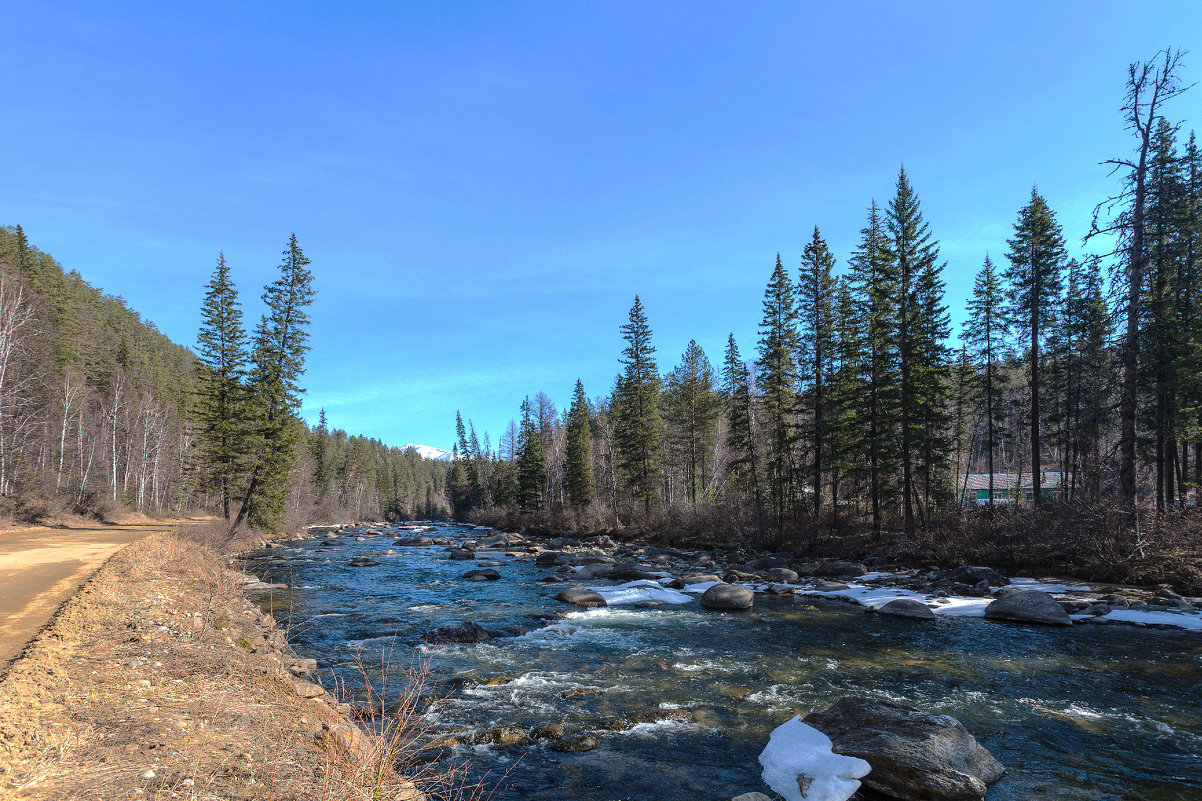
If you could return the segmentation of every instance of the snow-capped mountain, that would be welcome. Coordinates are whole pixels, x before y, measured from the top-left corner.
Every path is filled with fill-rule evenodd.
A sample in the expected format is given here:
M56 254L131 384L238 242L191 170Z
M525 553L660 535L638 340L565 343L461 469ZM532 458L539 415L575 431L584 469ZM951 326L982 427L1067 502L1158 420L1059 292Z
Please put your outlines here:
M414 449L421 457L428 459L442 461L450 461L453 457L453 453L447 450L425 445L408 443L404 446L404 450Z

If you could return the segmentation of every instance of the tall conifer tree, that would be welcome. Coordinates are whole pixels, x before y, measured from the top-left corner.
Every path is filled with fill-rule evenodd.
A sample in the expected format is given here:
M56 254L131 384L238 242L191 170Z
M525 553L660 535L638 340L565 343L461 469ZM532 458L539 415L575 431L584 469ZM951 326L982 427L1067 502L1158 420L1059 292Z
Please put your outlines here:
M640 298L636 295L628 320L620 329L627 344L620 359L624 368L616 393L617 418L615 428L618 464L624 478L636 498L642 500L645 511L649 511L656 496L660 467L662 426L659 407L660 378L654 357L655 349L651 342L651 332Z
M594 498L594 478L592 448L592 431L589 405L582 382L578 377L575 387L571 406L567 417L566 438L566 462L565 466L568 502L577 507L586 507Z
M836 283L833 274L835 260L816 226L810 242L803 251L797 291L799 328L799 375L810 396L812 413L808 433L812 463L811 472L813 511L816 518L820 514L823 492L824 458L829 457L833 414L833 405L830 399L833 361L835 356L834 317L834 299Z
M798 314L795 288L783 266L779 254L764 296L759 347L759 380L768 432L766 468L766 482L777 529L782 532L793 503L794 477L794 450L799 437L797 421L798 405L798 371L796 359L800 344L797 326Z

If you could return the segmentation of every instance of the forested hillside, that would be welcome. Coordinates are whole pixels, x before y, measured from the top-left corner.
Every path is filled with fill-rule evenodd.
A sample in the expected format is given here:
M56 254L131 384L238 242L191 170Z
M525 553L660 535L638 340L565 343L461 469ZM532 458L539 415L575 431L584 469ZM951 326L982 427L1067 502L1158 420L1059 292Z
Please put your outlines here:
M859 243L850 253L835 255L816 226L799 258L777 256L765 290L757 343L737 343L732 334L718 364L692 341L674 368L664 373L653 340L650 316L637 295L621 332L626 344L613 388L590 401L578 381L570 408L562 411L541 391L521 403L521 423L511 423L496 453L479 446L469 420L450 482L455 513L481 520L504 518L598 529L695 530L723 540L740 531L765 543L809 547L858 532L874 542L891 531L918 556L934 544L970 559L976 533L1014 554L1050 531L1057 539L1041 552L1050 560L1086 547L1113 560L1144 554L1165 513L1196 508L1202 485L1202 159L1194 135L1165 115L1166 103L1182 90L1178 53L1165 52L1129 70L1123 120L1133 136L1133 154L1113 159L1116 193L1099 204L1092 229L1066 232L1036 186L1017 210L1007 237L982 254L963 326L954 341L944 286L945 263L909 175L901 169L885 202L869 199Z
M208 478L208 456L197 446L204 368L186 347L173 343L119 298L91 286L74 270L66 271L51 256L31 245L19 227L0 227L0 501L6 516L32 522L66 512L105 518L127 510L153 514L178 514L191 510L221 513L220 499ZM285 495L276 527L344 517L435 516L444 510L445 465L326 425L307 427L291 413L289 426L296 432L281 462Z

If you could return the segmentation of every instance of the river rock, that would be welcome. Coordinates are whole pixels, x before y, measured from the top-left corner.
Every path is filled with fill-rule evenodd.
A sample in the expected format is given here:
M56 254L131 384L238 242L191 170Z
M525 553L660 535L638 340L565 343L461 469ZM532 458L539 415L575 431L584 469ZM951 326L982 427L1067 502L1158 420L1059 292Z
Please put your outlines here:
M754 593L750 588L731 584L716 584L708 589L701 595L700 602L703 607L718 610L744 610L752 608L754 604Z
M814 587L815 590L821 592L831 592L847 590L849 587L846 583L825 581L818 584Z
M575 737L558 739L551 743L549 747L551 750L559 752L572 753L594 750L599 746L600 742L597 737L590 735L584 735Z
M768 796L758 792L748 792L731 798L730 801L773 801Z
M491 581L500 579L501 575L497 570L490 568L479 569L468 571L460 577L469 581Z
M320 685L300 678L292 678L291 684L294 691L300 698L315 698L323 695L326 691Z
M1050 625L1067 626L1072 624L1071 619L1058 602L1047 593L1036 590L1020 590L997 598L985 608L985 619Z
M582 588L569 588L562 591L555 596L555 600L587 608L594 607L606 607L607 603L604 597L594 591Z
M449 558L452 560L458 560L460 561L471 560L475 558L475 552L467 549L454 549L449 552Z
M825 711L808 715L803 721L830 737L835 753L862 758L873 768L861 781L868 788L903 801L980 801L985 798L987 786L1002 777L1006 770L954 717L933 715L892 702L856 697L842 699Z
M932 610L924 604L912 599L903 598L893 600L883 605L876 610L879 614L912 619L933 620L937 617Z
M433 643L442 642L477 643L489 639L491 635L476 623L470 621L458 625L442 627L429 632L425 636L425 641Z
M829 560L818 564L812 569L815 576L826 578L838 578L842 579L858 577L867 574L867 568L862 563L839 560Z
M509 546L509 537L505 534L497 534L483 537L477 540L478 547L499 548L504 548Z
M531 732L531 737L536 740L543 739L554 739L562 737L564 733L564 727L562 723L554 722L549 723L545 723L535 726Z
M799 575L794 571L784 567L775 567L765 571L764 575L766 580L773 583L793 583L799 580Z
M622 563L614 565L612 570L608 573L608 578L612 580L621 581L653 580L657 578L656 575L642 569L639 565L630 563Z
M570 561L570 556L564 552L548 550L550 551L542 551L537 554L535 558L535 564L539 566L547 566L564 564Z
M326 540L321 541L320 545L329 547L332 546L342 546L346 544L344 541L335 538L325 539Z
M976 585L983 581L987 582L989 586L1006 586L1011 583L1009 579L991 568L978 566L961 566L949 570L944 573L944 577L963 584Z
M362 557L358 558L355 558L348 561L348 566L361 567L365 567L376 566L380 564L380 562L370 558Z
M730 569L722 576L722 580L728 583L749 582L756 582L760 580L758 575L735 569Z
M396 546L411 546L415 547L428 546L434 544L430 538L422 536L413 536L415 537L402 538L395 540L393 544Z
M515 727L499 727L482 732L476 742L496 744L504 747L508 747L523 743L527 740L527 734L523 729Z
M785 568L788 563L788 559L783 557L771 556L762 556L751 560L745 564L749 570L757 571L778 568Z

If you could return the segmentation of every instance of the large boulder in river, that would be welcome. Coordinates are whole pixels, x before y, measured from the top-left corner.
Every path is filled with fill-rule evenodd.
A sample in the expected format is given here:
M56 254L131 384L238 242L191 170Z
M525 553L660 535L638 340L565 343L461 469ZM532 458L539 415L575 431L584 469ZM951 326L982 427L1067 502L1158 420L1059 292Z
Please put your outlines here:
M564 564L568 561L570 561L570 557L565 553L558 551L548 550L550 551L542 551L537 554L535 558L535 564L539 566L548 566L560 564Z
M594 607L606 607L607 603L604 597L598 593L594 591L582 588L570 588L562 591L555 596L555 600L587 608Z
M770 582L779 583L795 583L799 578L798 574L793 570L783 567L775 567L765 571L765 579Z
M701 596L700 602L703 607L718 610L744 610L752 608L754 604L754 594L751 589L743 586L730 584L717 584L707 589Z
M761 556L751 560L746 563L746 567L751 570L765 570L773 568L781 568L786 567L788 563L788 559L784 557L772 556Z
M609 579L623 582L643 580L653 580L658 577L654 574L642 569L639 565L632 563L620 563L614 565L608 576Z
M815 576L826 578L839 578L843 579L863 576L868 572L866 567L861 563L842 560L830 560L820 563L814 567L813 572Z
M934 620L937 616L927 605L915 600L906 598L901 598L890 601L875 610L882 615L924 620Z
M1023 590L1009 593L992 601L985 609L985 618L992 620L1064 626L1072 625L1072 620L1056 600L1047 593L1036 590Z
M803 721L830 737L835 753L862 758L869 763L873 770L861 780L865 786L887 796L905 801L980 801L985 798L987 786L1005 774L1005 768L954 718L944 715L934 715L891 702L859 697L842 698L825 712L809 714Z
M393 544L396 546L411 546L415 547L428 546L434 544L432 539L422 536L413 536L415 537L402 538L395 540Z
M328 547L335 546L340 546L345 545L344 541L335 538L332 538L321 541L320 545Z
M452 560L466 561L475 559L475 552L472 550L464 548L456 548L449 551L449 558Z
M501 579L501 574L496 570L489 567L484 569L477 569L469 571L462 575L461 578L470 581L491 581Z
M975 586L982 581L987 582L989 586L1006 586L1010 584L1010 580L991 568L976 566L961 566L946 571L942 576L956 582Z
M489 639L491 635L476 623L470 621L458 625L442 627L425 634L425 640L430 643L445 642L468 643L477 643Z

